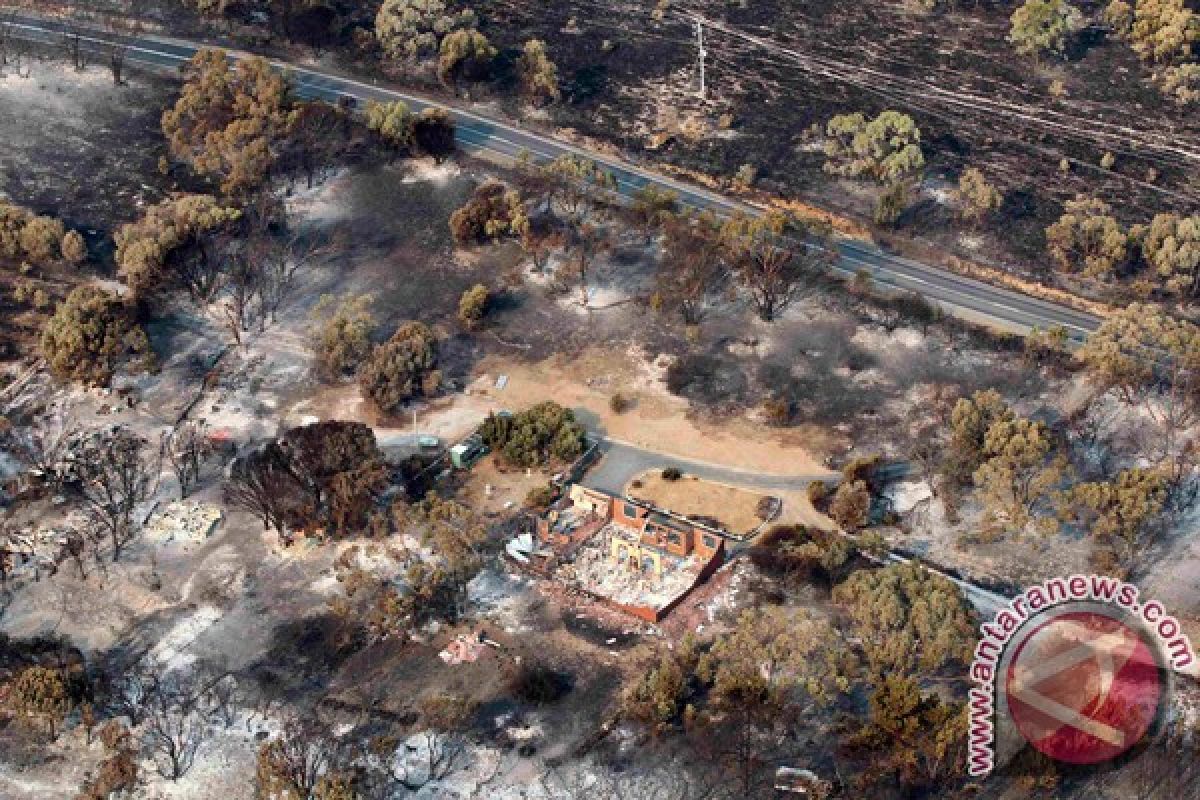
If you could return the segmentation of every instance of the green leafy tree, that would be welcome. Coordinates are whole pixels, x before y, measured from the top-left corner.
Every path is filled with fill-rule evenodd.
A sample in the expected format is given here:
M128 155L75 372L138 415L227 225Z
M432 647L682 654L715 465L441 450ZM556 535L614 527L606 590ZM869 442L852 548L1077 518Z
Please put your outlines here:
M485 35L474 29L465 29L451 32L442 39L439 51L438 70L438 78L445 85L457 86L461 80L477 81L486 78L492 63L498 52L491 44Z
M20 233L21 246L27 259L33 263L41 265L47 264L57 259L61 252L61 243L65 234L64 226L60 221L49 217L39 216L29 220Z
M711 681L717 700L733 706L742 705L779 707L791 702L797 692L816 703L826 705L849 690L857 669L856 662L829 621L811 611L772 606L742 613L732 631L717 638L701 664L700 671Z
M454 31L472 29L477 25L477 16L470 8L453 12L444 0L384 0L377 13L375 24L376 37L386 57L396 61L415 62L437 54L443 37Z
M652 184L646 184L635 193L630 210L633 218L637 224L646 234L648 238L656 231L674 218L679 211L679 194L673 190L660 188Z
M570 461L582 454L586 439L585 429L576 419L573 412L552 401L546 401L511 416L489 415L481 427L480 432L484 442L510 464L525 467L539 466L553 460Z
M1200 103L1200 63L1190 62L1183 64L1166 67L1156 74L1160 91L1180 106L1190 106Z
M832 117L826 128L827 138L825 149L827 160L824 169L833 174L857 178L868 178L883 184L891 184L918 176L925 165L921 144L921 133L912 118L902 113L888 110L869 120L860 112Z
M869 520L871 505L871 493L864 480L842 482L835 491L828 514L844 530L853 532L865 526Z
M770 322L793 303L816 290L827 271L829 228L818 220L796 218L781 212L771 212L757 217L741 214L734 215L722 228L721 236L729 263L742 286L750 293L760 319Z
M72 705L68 684L59 670L41 666L30 666L19 672L10 687L7 698L13 712L19 716L41 721L46 724L49 737L53 740Z
M358 379L364 394L381 410L390 414L412 398L436 393L442 375L435 369L437 359L436 340L431 330L421 322L409 322L400 326L388 341L374 348L369 358L359 370Z
M1161 434L1163 455L1173 455L1180 433L1200 419L1200 327L1188 321L1175 318L1158 307L1135 303L1108 317L1077 353L1091 380L1102 388L1117 390L1130 405L1138 406L1158 427Z
M148 366L152 358L148 340L144 332L133 320L128 308L118 296L92 286L82 286L75 289L58 306L43 328L40 342L41 350L53 373L61 379L74 380L103 387L109 383L116 369L128 359L136 357L142 361L142 366Z
M1142 253L1147 263L1153 270L1159 282L1169 293L1189 301L1200 297L1200 215L1184 217L1174 213L1160 213L1155 216L1142 237Z
M147 208L139 220L122 226L115 234L117 272L130 288L135 299L141 302L171 288L184 286L199 302L211 299L219 284L223 263L215 251L214 240L222 234L231 231L241 218L241 211L208 195L178 194Z
M224 50L201 49L184 68L185 81L179 100L162 116L162 128L174 157L192 166L197 172L218 182L226 195L242 195L260 185L270 173L290 120L290 102L288 85L266 59L257 57L240 60L232 66Z
M605 193L615 190L617 183L614 175L592 160L569 153L544 166L531 168L536 180L532 181L543 191L550 204L557 203L561 212L577 221L582 218L589 206Z
M0 199L0 257L13 260L21 258L23 254L23 249L21 241L21 232L33 216L28 210Z
M911 204L913 188L910 182L902 179L887 184L877 199L873 215L875 223L884 228L895 228L904 212Z
M1182 371L1194 371L1200 364L1200 329L1192 323L1174 318L1157 307L1144 304L1132 304L1107 318L1079 351L1078 356L1088 370L1091 377L1101 386L1121 390L1132 403L1136 391L1154 386L1159 380L1167 377L1174 364ZM1161 355L1161 360L1148 356L1157 352Z
M467 329L473 329L479 325L486 315L491 298L489 290L483 284L476 284L463 292L458 306L458 318Z
M1064 212L1057 222L1048 227L1045 232L1048 251L1064 272L1081 274L1095 278L1111 278L1127 258L1128 234L1122 230L1109 205L1098 199L1080 195L1064 204Z
M419 502L414 504L407 509L404 521L409 531L415 533L422 542L428 545L443 559L464 561L473 559L478 556L488 537L487 525L470 507L451 499L441 497L435 493L429 493Z
M1117 36L1127 37L1132 29L1134 18L1134 10L1133 5L1125 0L1112 0L1104 9L1102 17L1105 23L1109 25Z
M1012 419L1014 415L998 392L994 390L982 390L974 393L971 397L959 399L952 410L949 446L943 466L943 471L947 478L960 485L968 484L974 472L987 459L985 444L988 431L995 423Z
M877 677L889 674L910 675L929 674L945 668L964 669L970 660L975 641L975 613L959 588L947 579L930 572L914 562L858 571L834 589L833 600L845 609L850 618L854 633L859 638L871 672Z
M372 298L366 295L358 295L345 298L334 307L335 301L333 295L324 295L315 309L318 316L333 307L332 313L319 328L315 344L317 361L320 372L328 380L340 378L355 371L371 353L371 338L376 326L374 317L370 310Z
M520 55L517 60L517 71L521 94L536 106L556 102L561 98L559 83L558 69L547 55L545 41L534 39L526 42Z
M1128 565L1140 554L1146 544L1149 533L1162 516L1169 498L1169 477L1162 469L1132 468L1123 470L1110 480L1077 484L1065 494L1063 516L1090 534L1099 542L1115 551L1121 563Z
M932 789L965 770L967 745L968 717L964 703L944 701L936 692L923 693L917 680L910 676L886 675L876 683L869 701L868 724L855 741L876 752L870 771L889 783L897 779L911 790Z
M1024 531L1034 520L1036 509L1052 499L1051 491L1064 479L1066 466L1064 457L1058 451L1058 446L1045 423L1020 418L995 421L988 430L984 443L987 460L975 471L974 478L984 509L984 525L1018 533ZM1048 517L1037 520L1044 526L1052 521Z
M1047 362L1055 362L1059 360L1068 352L1069 334L1066 328L1061 325L1054 325L1044 330L1036 327L1030 330L1025 339L1025 354L1030 363L1036 365L1041 365Z
M60 249L63 260L72 265L78 265L87 259L87 249L86 244L81 234L76 231L70 231L65 233L61 240Z
M849 539L840 532L795 525L777 525L767 531L750 550L750 557L755 566L767 573L793 581L816 577L829 584L835 583L843 577L842 573L856 553L856 549Z
M1027 0L1012 13L1009 39L1019 54L1032 56L1036 59L1044 53L1063 54L1071 36L1081 29L1084 21L1081 12L1065 0Z
M677 649L662 653L657 664L644 672L641 678L634 683L625 696L623 706L624 713L636 720L658 727L664 727L679 720L684 711L689 692L695 682L694 674L700 657L694 640L689 634Z
M467 586L483 565L482 549L487 537L487 529L478 516L467 507L432 494L397 515L398 529L417 538L432 552L432 558L415 558L406 566L405 581L409 589L401 595L389 585L378 595L376 608L368 625L378 634L399 630L413 630L435 620L454 622L466 611Z
M377 102L372 100L366 105L365 121L368 128L380 136L391 150L401 153L411 151L415 144L414 134L415 118L407 105L402 101Z
M54 218L35 215L27 209L0 199L0 260L20 260L36 266L47 266L62 256L70 263L76 263L62 253L62 244L66 236L63 224ZM71 232L77 238L77 233Z
M510 236L520 236L529 222L520 194L498 181L487 181L479 186L464 206L452 213L449 222L451 232L455 241L461 244L475 244L490 240L496 240Z
M1158 63L1167 63L1191 59L1195 43L1200 40L1200 16L1182 0L1136 0L1133 12L1133 18L1127 34L1131 46L1143 60Z
M963 171L959 179L957 193L962 218L977 227L988 217L999 209L1003 200L1001 193L989 182L981 171L973 166Z
M236 0L184 0L185 5L187 5L206 15L214 17L224 15L230 8L236 4Z

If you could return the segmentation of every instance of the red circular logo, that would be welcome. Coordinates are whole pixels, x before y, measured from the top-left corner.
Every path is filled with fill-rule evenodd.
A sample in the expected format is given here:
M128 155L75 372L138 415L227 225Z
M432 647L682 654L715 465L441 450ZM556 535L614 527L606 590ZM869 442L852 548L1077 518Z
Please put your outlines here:
M1019 732L1037 749L1055 760L1076 764L1093 764L1115 758L1138 743L1154 723L1165 687L1157 660L1140 631L1113 616L1093 611L1072 611L1055 616L1032 629L1019 644L1009 664L1004 685L1010 714Z

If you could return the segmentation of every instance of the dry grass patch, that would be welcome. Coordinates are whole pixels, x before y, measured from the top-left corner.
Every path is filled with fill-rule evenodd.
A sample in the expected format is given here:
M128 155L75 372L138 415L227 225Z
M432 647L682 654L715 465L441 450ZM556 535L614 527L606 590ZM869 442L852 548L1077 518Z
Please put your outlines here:
M759 503L767 499L767 495L708 481L685 474L677 480L665 480L659 470L638 475L626 488L627 493L635 498L682 515L715 519L724 528L734 534L745 535L757 528L763 522L758 513Z
M494 455L489 455L472 467L457 498L482 514L497 513L521 506L528 493L533 489L546 486L553 474L547 470L504 467L498 465Z

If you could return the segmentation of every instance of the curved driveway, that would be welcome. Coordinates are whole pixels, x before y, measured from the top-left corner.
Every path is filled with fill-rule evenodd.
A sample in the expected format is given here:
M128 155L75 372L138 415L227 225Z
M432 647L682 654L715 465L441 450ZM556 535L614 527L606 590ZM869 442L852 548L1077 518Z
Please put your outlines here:
M713 482L766 491L802 490L815 480L837 480L837 473L789 476L768 475L649 451L627 443L604 438L599 445L602 455L599 461L591 467L581 482L587 486L618 495L624 495L628 482L641 473L673 467L688 475L692 475Z

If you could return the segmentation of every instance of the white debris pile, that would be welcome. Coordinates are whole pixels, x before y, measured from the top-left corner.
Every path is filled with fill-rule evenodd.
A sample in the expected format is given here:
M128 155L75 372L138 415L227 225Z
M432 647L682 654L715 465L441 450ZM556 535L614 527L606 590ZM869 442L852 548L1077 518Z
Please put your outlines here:
M734 611L738 608L739 599L746 581L746 573L748 562L744 560L737 560L726 564L724 568L731 570L731 576L724 590L715 595L704 608L708 623L715 622L720 615Z
M165 506L155 515L147 526L145 532L148 538L158 542L199 542L208 538L220 523L223 515L221 510L214 506L188 501L176 501Z
M538 549L533 535L528 533L523 533L508 542L506 546L506 551L509 556L520 563L529 563L531 555L535 554Z
M59 560L72 535L78 534L85 530L87 519L80 511L72 511L57 523L32 530L17 530L12 533L8 546L9 552L9 569L14 578L31 578L42 571L52 569Z
M581 546L572 563L559 568L559 575L568 581L577 583L580 587L620 604L656 608L662 608L690 589L696 581L701 564L694 556L684 559L665 553L661 554L662 574L656 574L652 568L639 569L627 564L616 564L611 557L611 540L616 533L610 525Z
M891 504L893 510L898 514L907 514L920 505L932 499L932 491L927 481L909 481L892 484L885 489L884 496Z

